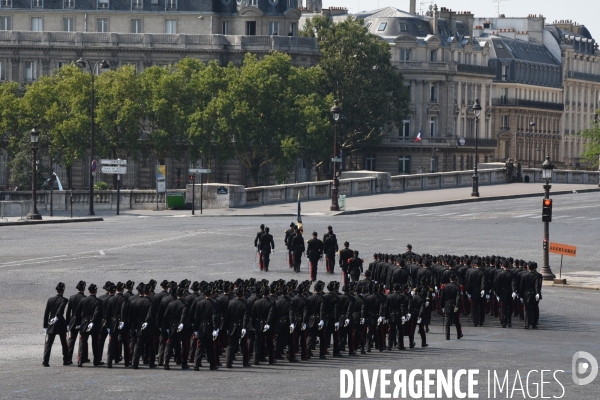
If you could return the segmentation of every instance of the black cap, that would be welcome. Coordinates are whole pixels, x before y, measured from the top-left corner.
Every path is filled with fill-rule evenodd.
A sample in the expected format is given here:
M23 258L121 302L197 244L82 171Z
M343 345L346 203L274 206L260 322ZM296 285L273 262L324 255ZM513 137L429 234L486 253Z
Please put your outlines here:
M312 235L316 237L317 236L318 236L317 232L315 231L313 231Z
M199 290L200 289L200 285L199 282L195 281L191 284L191 290L195 292Z
M110 292L114 292L116 290L116 286L115 284L111 282L109 286L108 286L106 290Z
M80 291L84 291L86 287L86 282L82 280L76 285L76 289Z
M290 226L292 229L295 225L293 221L291 224L290 222Z
M149 283L144 286L144 293L148 293L152 291L153 289L153 285Z
M143 292L145 287L145 283L141 282L140 282L136 288L137 291Z
M128 280L125 285L125 286L128 290L132 290L134 288L135 282L130 280Z
M211 295L214 291L214 288L210 285L206 285L203 290L203 294L207 296Z
M56 287L56 291L64 291L65 288L65 284L63 282L59 282Z
M183 296L185 293L185 288L183 287L179 287L176 292L176 295L179 297Z
M119 290L123 290L125 288L125 284L122 282L118 282L116 285L116 289Z
M90 284L88 288L89 291L95 291L97 290L97 286L94 284Z
M162 281L160 285L163 289L167 289L169 285L169 281L165 279L165 280Z
M107 281L103 287L104 290L109 290L109 288L112 283L111 281Z

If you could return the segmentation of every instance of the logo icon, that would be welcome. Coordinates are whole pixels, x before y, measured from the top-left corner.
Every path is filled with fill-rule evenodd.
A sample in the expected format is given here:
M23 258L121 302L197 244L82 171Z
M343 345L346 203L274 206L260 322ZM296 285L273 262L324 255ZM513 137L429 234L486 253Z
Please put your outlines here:
M574 383L580 386L588 385L589 383L593 382L598 374L598 363L595 357L589 353L582 351L578 351L580 352L575 353L572 359L572 375ZM589 373L588 377L583 377L584 375Z

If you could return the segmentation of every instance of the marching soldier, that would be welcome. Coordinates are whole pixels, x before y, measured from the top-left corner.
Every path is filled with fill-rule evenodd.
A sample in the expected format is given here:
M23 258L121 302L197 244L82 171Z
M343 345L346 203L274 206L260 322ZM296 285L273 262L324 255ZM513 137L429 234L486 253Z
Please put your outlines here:
M326 266L326 269L329 274L334 274L335 258L335 254L339 251L337 239L336 235L334 234L331 226L328 226L328 231L323 237L323 241Z
M270 260L270 255L272 251L274 252L275 247L273 237L269 232L269 228L267 226L264 230L265 233L262 235L259 241L259 252L261 257L262 263L261 269L268 273L268 269Z
M296 273L300 273L300 267L301 263L302 255L305 251L305 243L300 230L296 228L294 237L292 240L292 249L293 253L294 269Z
M109 323L106 319L107 308L108 304L108 299L113 296L115 291L115 286L113 282L107 281L103 287L106 292L97 298L102 302L102 314L101 331L100 335L99 344L100 362L103 357L103 353L105 345L105 341L109 334ZM105 364L102 361L101 364Z
M260 360L264 357L265 339L266 341L266 350L269 358L268 361L270 365L275 363L274 357L273 340L271 332L271 326L275 318L276 311L269 297L270 287L266 285L260 291L263 297L255 302L253 308L253 317L255 336L254 361L254 365L259 365Z
M146 349L149 364L149 368L156 368L155 358L156 354L153 339L156 321L155 310L150 296L152 289L152 284L146 284L143 289L143 293L131 306L131 314L136 318L132 321L137 337L133 354L132 369L138 369L140 357L142 356L142 352Z
M535 264L530 262L528 265L528 272L521 276L520 289L521 289L520 298L522 297L525 308L525 329L534 328L532 329L537 329L537 323L535 319L534 307L540 298L540 294L537 281L538 279L534 271L536 270Z
M500 304L500 321L503 328L512 327L512 305L513 299L517 297L514 276L510 263L505 260L502 266L502 272L497 275L497 279L495 281L495 291L497 299Z
M123 296L124 284L119 281L115 287L116 295L110 297L107 306L106 318L110 335L109 340L107 360L107 368L112 368L113 360L118 362L120 346L124 344L125 367L128 367L130 363L129 340L127 329L125 326L127 322L127 316L129 311L127 307L127 299Z
M340 326L339 329L340 343L348 343L348 356L356 356L354 334L355 336L353 317L356 301L353 292L353 284L347 284L342 287L343 295L340 296L339 301L339 321Z
M80 328L79 350L77 359L78 367L82 367L84 359L83 354L87 353L88 339L90 336L92 340L93 366L100 366L100 354L99 343L102 319L102 302L96 297L97 287L94 283L88 287L89 296L82 299L76 312L76 323Z
M294 356L298 351L298 339L300 342L300 348L301 360L308 360L307 343L307 339L306 322L304 318L305 314L306 300L304 294L306 290L304 284L299 284L295 294L292 298L292 307L295 309L294 322L295 327L291 334L294 345Z
M389 332L387 350L390 351L395 344L397 342L399 350L404 350L403 331L403 326L405 322L405 313L406 307L405 299L401 292L401 285L397 283L393 285L392 292L388 294L384 305L385 309L384 317L389 321ZM397 341L398 336L401 339Z
M348 272L352 281L353 282L357 282L360 276L363 272L363 260L358 257L359 253L356 249L353 253L353 257L350 260L348 264Z
M293 257L291 249L291 240L293 237L295 233L295 225L292 221L292 223L290 223L290 227L285 231L284 232L285 235L284 244L288 251L287 250L287 255L288 267L291 268L293 267Z
M289 362L299 362L295 356L294 345L292 334L295 329L295 314L294 303L289 296L290 287L284 284L281 288L281 296L276 301L275 305L276 309L277 319L275 326L275 331L277 335L277 348L275 349L275 353L278 358L282 357L284 345L288 347L288 356L287 358Z
M323 259L324 247L323 242L317 238L317 231L312 233L313 238L308 241L308 245L306 251L307 257L309 261L310 281L317 281L317 271L319 260Z
M203 290L204 298L198 302L195 310L193 330L197 341L194 367L194 371L198 371L201 366L202 355L205 354L209 362L210 370L218 370L216 342L219 332L220 317L219 306L214 298L215 293L213 286L207 285Z
M63 357L63 365L69 365L68 353L68 347L66 335L67 329L67 324L64 317L64 313L68 302L63 296L65 288L65 284L61 282L56 286L57 295L48 299L44 315L44 320L43 325L46 336L42 366L49 367L49 363L52 345L57 334L61 342Z
M247 332L247 328L250 322L250 314L248 309L246 300L244 299L245 291L243 287L239 287L234 290L235 299L230 301L228 305L224 320L227 327L228 341L226 356L226 368L232 368L234 356L237 348L240 347L243 359L243 367L250 367L248 341L246 336Z
M263 266L259 245L260 239L265 232L265 228L264 224L260 224L260 230L256 235L254 242L254 246L257 254L259 265L259 267L261 271L263 270Z
M68 323L69 338L68 339L68 363L73 365L73 354L74 352L76 339L79 334L79 330L76 318L76 311L82 299L86 297L85 295L86 281L79 281L75 288L79 291L70 297L68 301L66 314L65 318ZM87 352L83 354L84 362L89 362Z
M189 328L188 323L188 305L185 299L185 287L179 287L176 292L177 300L170 303L167 308L163 320L163 331L167 331L168 337L167 344L165 348L164 361L164 370L170 370L169 363L173 353L175 342L181 345L181 361L182 369L188 369L187 358L188 344L186 332Z
M466 276L467 281L466 284L466 288L468 295L471 300L471 308L474 327L482 326L485 318L485 309L484 305L485 299L485 275L480 267L481 261L477 259L473 261L473 263L475 268L472 268Z
M320 350L320 359L325 359L325 349L326 351L325 340L323 330L325 323L326 313L324 297L322 293L325 283L319 280L314 287L314 293L307 298L305 313L305 318L308 322L306 327L309 329L308 348L309 352L315 349L317 337L321 343Z
M156 309L156 302L153 302L153 306L156 314L156 326L159 330L158 357L158 366L164 366L164 358L167 341L169 336L164 328L163 319L169 305L177 300L176 292L178 287L176 282L170 281L168 286L170 291L161 296L161 300Z
M452 324L456 324L457 336L457 340L463 337L461 328L459 306L461 302L461 291L459 287L456 283L457 279L456 275L450 275L449 277L450 283L444 284L441 290L440 302L444 315L444 321L446 340L450 340L450 331Z
M348 266L349 260L353 257L354 253L349 247L349 242L345 241L343 249L339 251L339 264L342 271L342 284L346 284L349 283L348 274Z
M332 281L327 285L328 293L324 295L325 323L323 330L323 336L325 339L325 344L326 353L331 341L331 337L333 334L333 357L341 357L340 350L340 343L339 330L340 326L339 319L339 297L336 291L336 281Z
M414 339L416 327L419 326L418 332L421 338L421 347L428 347L426 336L424 320L426 315L426 308L427 310L426 301L428 292L427 288L420 287L413 297L412 301L410 303L409 311L407 315L407 319L410 323L409 328L409 340L411 349L415 347Z

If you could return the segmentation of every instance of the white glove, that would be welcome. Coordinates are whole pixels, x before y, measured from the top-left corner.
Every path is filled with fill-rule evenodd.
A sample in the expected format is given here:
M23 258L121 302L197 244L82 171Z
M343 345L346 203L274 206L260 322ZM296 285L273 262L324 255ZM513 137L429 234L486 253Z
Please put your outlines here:
M363 318L360 319L360 324L363 325L364 325L365 321L365 319Z
M166 329L167 335L171 334L170 333L170 329Z
M242 329L241 331L241 335L242 339L244 337L246 333L246 329Z
M384 325L385 325L389 324L389 320L388 319L384 319L384 323L383 321Z
M419 318L417 321L418 325L419 324L422 322L422 318Z
M425 307L428 307L429 305L429 301L426 301L425 303Z
M488 299L489 300L490 299L490 295L489 294L485 296L487 300Z
M523 302L523 298L520 298L520 302Z
M436 286L434 287L436 292L438 291L438 287Z
M318 328L319 330L323 328L324 326L324 321L322 320L321 319L318 325Z
M124 327L124 322L120 322L119 326L119 330L122 330Z
M339 322L336 322L334 325L336 331L339 330L339 324L340 326Z
M485 290L482 290L481 292L481 296L482 298L485 294Z
M74 328L78 330L81 328L81 325L79 325Z
M413 289L411 292L411 295L414 297L416 293L417 292Z
M196 330L194 333L195 338L196 337L198 337L198 333Z
M91 331L94 325L93 323L89 323L89 324L86 330L87 332Z
M143 323L141 327L142 330L146 329L146 328L148 325L148 323Z
M182 324L181 322L178 327L178 332L181 332L183 330L184 326L183 322Z
M469 294L467 294L469 300L471 297L471 295Z
M215 332L214 330L212 334L213 338L213 341L217 339L218 335L218 331L216 329Z
M220 332L220 329L216 329L217 336Z
M406 317L406 321L409 321L411 319L411 315L409 312Z
M304 322L302 325L302 329L303 331L306 330L306 325Z
M107 328L107 333L110 333L110 328Z
M49 324L52 325L59 319L56 317L55 317L51 320L50 320Z
M455 307L454 310L454 312L458 312L459 308L458 310L458 307Z
M432 299L435 299L436 295L434 292L432 295Z
M383 321L383 317L379 317L377 323L379 326Z
M350 321L351 320L347 319L344 321L344 327L347 327Z
M270 329L270 326L267 324L266 324L263 329L263 332L265 332Z
M514 291L512 294L512 298L514 299L518 296L517 295Z
M404 323L405 325L406 319L406 317L402 316L401 320L403 325Z
M293 332L295 328L295 324L291 323L293 324L290 324L290 333L291 333Z
M498 296L496 296L498 302L500 302L500 297Z
M539 301L540 297L539 293L538 295L537 293L535 297L536 301Z
M49 328L44 328L44 333L46 334L48 329Z

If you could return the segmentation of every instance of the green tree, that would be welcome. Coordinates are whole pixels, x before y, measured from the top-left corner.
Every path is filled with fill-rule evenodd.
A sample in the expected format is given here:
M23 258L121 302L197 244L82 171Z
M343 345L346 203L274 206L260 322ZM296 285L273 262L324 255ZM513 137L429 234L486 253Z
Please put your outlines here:
M20 119L21 95L18 83L14 82L8 82L6 83L0 84L0 149L5 150L8 154L12 156L12 151L11 144L18 140L17 137L20 127Z
M389 44L378 37L369 33L360 20L350 17L340 23L334 24L324 16L318 16L307 21L300 35L308 37L316 37L321 51L320 66L324 72L321 94L332 93L340 102L343 112L344 120L338 133L344 154L349 154L380 143L382 137L394 125L399 126L408 113L408 90L404 84L401 73L391 64L391 54Z
M587 139L586 143L584 143L584 151L583 155L588 162L590 166L595 167L599 166L600 162L600 125L597 123L595 123L593 128L585 130L581 133L583 138Z

